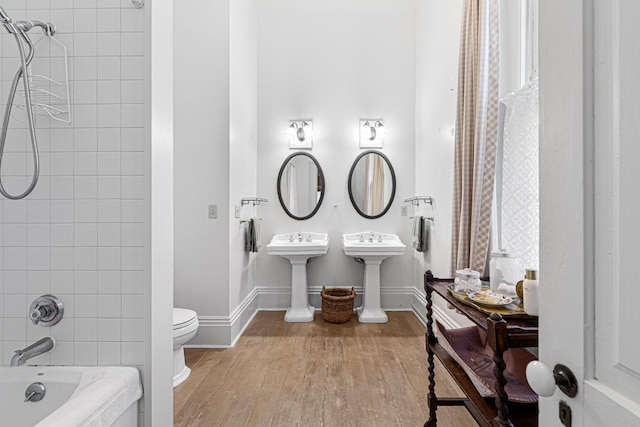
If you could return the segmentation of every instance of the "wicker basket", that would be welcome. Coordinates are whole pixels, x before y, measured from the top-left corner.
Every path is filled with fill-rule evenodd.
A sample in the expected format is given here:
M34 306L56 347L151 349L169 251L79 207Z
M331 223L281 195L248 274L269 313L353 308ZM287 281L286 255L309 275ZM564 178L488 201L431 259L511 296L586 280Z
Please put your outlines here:
M322 316L325 321L332 323L343 323L349 321L353 315L354 306L354 302L356 295L354 288L348 289L337 288L327 289L323 286L321 293L322 301Z

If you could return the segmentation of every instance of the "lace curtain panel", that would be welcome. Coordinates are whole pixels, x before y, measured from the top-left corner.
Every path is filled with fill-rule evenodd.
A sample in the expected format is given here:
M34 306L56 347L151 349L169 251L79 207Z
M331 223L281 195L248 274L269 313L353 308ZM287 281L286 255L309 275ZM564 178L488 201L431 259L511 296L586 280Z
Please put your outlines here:
M539 268L539 145L538 132L539 118L538 95L538 82L536 78L518 90L504 97L501 101L506 107L504 122L503 151L503 166L501 220L502 247L521 258L526 268Z

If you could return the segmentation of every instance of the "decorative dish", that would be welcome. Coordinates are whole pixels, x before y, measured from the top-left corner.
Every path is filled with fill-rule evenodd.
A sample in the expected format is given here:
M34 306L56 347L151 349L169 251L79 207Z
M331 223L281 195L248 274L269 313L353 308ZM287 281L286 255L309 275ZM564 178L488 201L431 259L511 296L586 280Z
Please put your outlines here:
M494 292L487 290L475 292L469 294L468 298L475 303L485 306L490 307L502 307L509 304L513 302L512 298L499 293Z

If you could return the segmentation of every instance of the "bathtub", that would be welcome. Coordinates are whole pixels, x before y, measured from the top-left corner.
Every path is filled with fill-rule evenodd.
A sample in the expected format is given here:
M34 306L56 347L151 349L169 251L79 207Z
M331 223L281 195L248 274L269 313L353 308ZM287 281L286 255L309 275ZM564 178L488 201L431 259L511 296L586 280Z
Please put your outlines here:
M14 367L0 366L0 424L4 426L21 427L57 427L94 426L135 427L138 423L138 401L142 395L139 370L131 367L96 367L26 366ZM43 399L37 402L24 402L26 387L35 382L41 382L46 388L46 393Z

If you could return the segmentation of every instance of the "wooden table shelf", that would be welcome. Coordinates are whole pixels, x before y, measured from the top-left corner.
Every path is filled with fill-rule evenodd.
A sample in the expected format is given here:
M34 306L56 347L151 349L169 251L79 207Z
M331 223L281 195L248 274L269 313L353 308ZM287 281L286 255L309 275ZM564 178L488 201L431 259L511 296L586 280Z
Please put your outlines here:
M475 420L480 426L513 426L520 427L537 426L537 404L521 404L508 401L508 396L504 388L507 382L504 376L505 366L503 355L509 348L528 347L536 347L538 343L538 326L537 317L527 317L515 319L503 317L496 313L489 316L472 307L462 303L451 296L446 286L453 281L437 279L432 276L431 272L427 271L424 277L427 305L427 317L426 350L428 355L429 383L429 420L425 423L425 427L436 427L437 423L436 413L438 406L465 406ZM480 328L487 333L488 343L493 353L496 398L483 398L466 373L446 350L439 345L433 329L433 292L437 293ZM435 377L434 356L437 357L465 394L465 398L438 397L435 393Z

